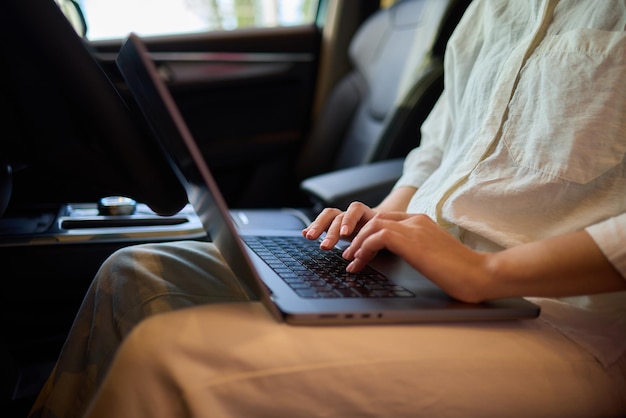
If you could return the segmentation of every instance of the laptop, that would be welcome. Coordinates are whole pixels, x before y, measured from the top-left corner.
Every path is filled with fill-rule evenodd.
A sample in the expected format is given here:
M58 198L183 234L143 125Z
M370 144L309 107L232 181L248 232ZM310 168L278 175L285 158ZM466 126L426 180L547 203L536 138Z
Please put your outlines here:
M199 148L141 39L131 33L119 52L116 63L138 107L187 191L189 202L201 220L208 235L251 298L260 300L277 320L296 325L415 323L423 322L511 320L533 318L539 315L539 307L522 298L506 298L474 304L460 302L450 297L438 287L396 256L382 251L370 264L367 271L355 274L345 273L345 261L340 256L339 248L329 251L319 250L319 243L303 238L299 229L282 230L275 227L265 228L261 225L245 228L238 228ZM339 269L340 278L331 279L316 277L314 270L321 269ZM281 261L273 257L276 251L288 261ZM301 245L305 246L301 253L291 254Z

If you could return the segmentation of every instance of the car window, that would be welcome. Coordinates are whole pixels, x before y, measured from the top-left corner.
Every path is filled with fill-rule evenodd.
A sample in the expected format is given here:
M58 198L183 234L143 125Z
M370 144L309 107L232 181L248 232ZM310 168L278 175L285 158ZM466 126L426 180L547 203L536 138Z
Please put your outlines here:
M181 34L217 30L229 30L248 27L270 27L309 24L314 22L319 0L76 0L82 10L86 23L86 37L90 40L125 38L131 31L143 36Z

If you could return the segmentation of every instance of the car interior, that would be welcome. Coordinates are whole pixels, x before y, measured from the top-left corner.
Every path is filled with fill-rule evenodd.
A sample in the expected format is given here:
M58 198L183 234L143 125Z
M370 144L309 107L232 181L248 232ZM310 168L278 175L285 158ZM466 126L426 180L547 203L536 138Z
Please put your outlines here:
M385 7L376 0L320 0L315 24L289 27L243 29L143 38L231 208L244 212L255 222L270 222L264 214L282 212L293 218L293 228L301 228L324 206L344 207L356 199L373 206L388 192L401 173L403 157L420 142L419 127L443 90L443 56L446 42L470 0L398 0ZM3 37L0 72L5 81L0 87L4 133L0 142L0 253L4 267L2 301L2 410L13 416L25 416L56 359L83 296L100 264L118 248L141 243L209 239L187 201L184 189L141 117L116 67L115 57L124 39L88 41L77 2L61 8L56 0L29 2L6 0L0 6L0 29Z

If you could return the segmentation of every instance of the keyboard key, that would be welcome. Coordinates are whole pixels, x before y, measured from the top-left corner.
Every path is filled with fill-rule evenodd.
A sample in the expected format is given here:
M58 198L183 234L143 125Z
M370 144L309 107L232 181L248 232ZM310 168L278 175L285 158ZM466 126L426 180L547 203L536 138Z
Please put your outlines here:
M285 237L270 236L266 237L244 237L245 241L256 254L260 257L299 295L304 298L331 298L346 297L350 298L365 297L410 297L414 295L404 288L395 284L374 269L367 267L364 271L355 274L346 272L347 261L341 257L340 249L325 250L319 249L319 242L306 240L300 237Z

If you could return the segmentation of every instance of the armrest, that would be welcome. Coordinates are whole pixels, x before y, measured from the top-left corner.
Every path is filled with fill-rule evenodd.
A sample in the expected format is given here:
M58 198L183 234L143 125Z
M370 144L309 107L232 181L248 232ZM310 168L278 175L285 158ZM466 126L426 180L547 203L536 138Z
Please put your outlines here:
M371 206L377 205L390 191L402 172L403 164L403 158L372 163L335 171L315 176L304 180L300 185L301 190L308 194L314 203L316 212L326 207L336 207L344 210L352 201L359 201Z

